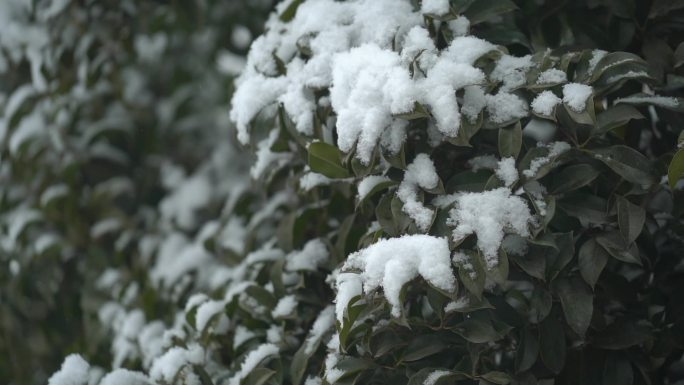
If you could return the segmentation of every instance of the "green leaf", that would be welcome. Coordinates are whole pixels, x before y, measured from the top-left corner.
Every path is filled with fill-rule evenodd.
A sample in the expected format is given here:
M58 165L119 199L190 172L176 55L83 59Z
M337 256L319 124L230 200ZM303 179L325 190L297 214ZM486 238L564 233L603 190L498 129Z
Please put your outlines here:
M684 149L679 149L675 154L670 163L668 169L668 181L671 188L673 189L677 183L684 175Z
M241 384L246 385L263 385L276 374L276 371L266 368L262 367L258 367L251 370L249 374L245 379L241 381Z
M589 287L578 277L558 279L555 283L555 289L560 299L564 314L569 326L583 339L589 326L593 312L593 295Z
M617 259L624 262L640 265L642 264L640 258L637 246L634 244L631 245L627 244L625 240L619 232L615 231L609 231L601 234L596 237L596 241L612 256Z
M491 383L501 385L505 385L509 384L512 380L510 376L503 372L496 371L492 371L485 374L481 375L481 377Z
M465 288L479 299L481 299L485 284L485 271L483 266L483 262L479 253L469 250L462 251L466 256L468 260L459 260L455 259L453 263L458 268L458 272L461 283L465 286Z
M600 135L604 134L613 129L623 126L633 119L646 119L637 109L632 106L623 104L618 104L600 113L597 117L596 134Z
M480 319L467 319L454 327L451 330L458 334L468 341L475 343L484 343L499 340L501 337L497 331L492 326L491 322Z
M594 224L604 224L609 223L607 212L607 202L603 198L593 195L581 193L575 193L568 196L558 202L558 206L570 216L577 218L583 225Z
M677 68L683 65L684 65L684 41L677 46L677 47L674 53L674 60L675 58L674 68Z
M551 293L547 289L540 285L536 285L533 291L530 299L529 312L529 318L531 323L538 323L545 319L549 314L552 308L553 301Z
M498 263L494 266L486 270L487 277L496 283L500 285L504 285L508 279L509 269L509 262L507 254L503 249L499 249L499 256Z
M621 145L613 146L594 150L592 155L605 164L616 173L621 176L627 181L641 185L650 185L656 183L652 168L651 163L646 157L639 152L629 147Z
M607 71L612 70L618 67L621 67L636 63L644 63L643 59L633 53L623 52L611 52L604 56L597 64L591 76L591 82L595 82Z
M400 335L390 330L385 331L381 331L370 338L369 346L374 358L378 358L382 357L398 348L405 346L407 343Z
M518 8L511 0L477 0L470 5L464 13L464 14L473 26L488 20L498 15L518 9Z
M430 335L422 336L419 338L415 338L406 348L402 360L406 362L410 362L419 360L441 352L447 349L448 345L444 342L444 338L440 335Z
M593 288L606 265L609 255L602 246L597 243L595 239L591 238L583 244L580 248L578 256L578 262L580 273L584 280Z
M624 197L618 196L617 198L617 207L618 221L620 232L627 242L628 243L634 242L641 232L645 222L646 215L645 210L641 207L633 204Z
M565 334L562 325L559 321L556 316L550 316L545 318L539 327L540 353L542 360L546 367L554 373L560 373L565 364L566 350L566 343Z
M623 350L635 345L641 344L652 338L650 328L644 325L638 324L630 320L618 320L603 330L594 337L592 344L600 348L611 350Z
M551 194L566 193L580 188L593 182L600 173L596 168L589 164L579 164L566 167L557 174L553 176L553 184L549 191Z
M684 112L684 98L678 97L666 97L650 95L642 93L638 93L627 97L615 100L615 103L619 104L623 103L632 105L643 106L654 106L678 112Z
M528 252L522 255L510 255L511 259L524 271L528 274L539 279L543 280L545 279L546 261L545 253L547 252L545 247L535 246L537 245L531 245Z
M293 0L287 8L282 12L280 16L280 20L284 22L288 22L292 20L295 16L298 8L302 2L304 0Z
M546 273L547 281L552 281L565 267L572 259L574 255L574 241L572 232L555 234L554 237L558 246L558 252L551 252L546 254L547 258L546 265Z
M613 353L607 356L603 370L603 384L609 384L632 385L634 380L634 374L630 362L620 355Z
M322 174L330 178L345 178L350 176L348 170L343 166L342 161L343 155L340 150L334 146L324 142L312 142L308 147L308 164L312 171Z
M501 159L508 157L513 157L514 159L518 157L522 144L522 131L520 122L518 122L511 127L500 128L498 135L498 148Z
M520 373L526 371L532 367L537 360L539 352L539 343L537 338L534 333L533 334L529 328L525 328L520 331L520 338L515 361L516 372Z

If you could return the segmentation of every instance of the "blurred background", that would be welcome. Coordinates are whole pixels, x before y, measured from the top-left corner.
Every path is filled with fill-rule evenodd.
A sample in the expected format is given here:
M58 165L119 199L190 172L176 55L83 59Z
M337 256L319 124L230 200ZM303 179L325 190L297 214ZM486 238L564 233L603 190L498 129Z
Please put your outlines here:
M126 354L126 341L112 340L126 325L107 322L113 313L101 305L111 300L143 309L145 318L171 322L197 282L179 264L173 277L156 268L162 262L153 257L161 239L195 237L210 220L224 229L218 245L210 245L215 254L201 263L211 267L226 263L241 246L240 227L225 216L225 208L249 205L250 197L235 191L248 191L250 159L236 147L228 116L234 78L239 74L250 44L259 34L276 0L1 0L0 5L0 384L44 384L68 353L79 352L93 364L104 367L141 365ZM660 94L681 95L684 84L682 69L684 62L684 1L675 0L515 0L516 11L502 18L475 26L472 34L505 46L519 56L549 47L596 48L634 52L648 59L653 75L664 84ZM660 116L662 124L683 124L681 115ZM676 138L658 138L653 143L657 155L659 141L667 151Z

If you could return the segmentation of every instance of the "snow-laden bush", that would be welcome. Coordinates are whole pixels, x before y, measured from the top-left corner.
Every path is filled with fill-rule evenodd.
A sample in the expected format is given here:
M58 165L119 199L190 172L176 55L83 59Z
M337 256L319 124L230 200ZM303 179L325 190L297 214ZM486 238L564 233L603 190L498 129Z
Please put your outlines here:
M129 265L100 274L96 287L115 296L97 309L99 318L112 338L110 362L70 355L48 384L355 384L564 384L673 383L680 379L684 326L678 295L682 290L681 150L672 158L681 140L681 90L680 61L670 60L666 86L648 63L633 53L585 49L549 49L537 29L495 30L531 16L542 2L527 2L517 17L509 13L516 6L508 0L355 0L291 0L280 3L266 24L266 32L253 42L231 100L230 115L237 139L257 156L250 169L253 190L227 166L239 160L207 144L215 155L189 176L167 163L161 183L171 191L152 210L142 210L146 230L137 238ZM573 12L551 7L543 17L565 19ZM563 33L559 44L583 43ZM656 1L654 21L664 6Z

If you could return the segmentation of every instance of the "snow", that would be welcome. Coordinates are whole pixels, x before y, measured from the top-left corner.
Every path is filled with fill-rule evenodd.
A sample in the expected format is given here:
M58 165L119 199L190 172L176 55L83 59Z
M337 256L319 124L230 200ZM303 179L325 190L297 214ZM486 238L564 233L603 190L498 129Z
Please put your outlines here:
M659 96L634 96L619 98L615 101L615 104L622 103L639 104L644 103L651 104L662 107L671 108L676 108L680 106L680 102L677 98L673 97Z
M536 142L546 143L550 142L554 137L556 133L557 129L556 125L552 122L548 120L544 119L538 119L532 118L528 123L523 130L523 135L529 137L533 138Z
M495 170L498 166L498 159L493 155L482 155L476 156L468 160L468 164L471 168L474 173L482 169L488 169Z
M524 237L529 236L528 225L534 222L527 205L524 200L517 196L511 195L511 191L507 188L499 188L494 190L475 193L464 193L456 197L455 206L450 212L447 224L455 227L452 233L453 240L459 241L471 234L477 235L477 245L484 255L487 267L491 269L498 264L498 250L506 233L514 233Z
M17 155L22 145L31 139L44 135L47 131L48 127L43 116L38 114L32 114L23 118L18 125L13 131L9 141L9 145L10 155Z
M552 116L555 108L560 102L561 104L561 99L555 95L552 91L546 90L537 95L533 101L532 100L531 106L534 112L540 115L547 116Z
M163 336L166 328L163 322L156 320L144 326L140 331L137 337L137 341L140 348L143 361L143 368L149 368L155 358L162 354L164 345Z
M225 308L226 302L224 301L209 300L201 304L197 309L195 317L195 328L199 331L204 331L207 327L210 321L218 314L220 314L214 323L216 332L220 333L226 330L227 317L225 314Z
M48 380L48 385L84 385L88 383L90 366L79 354L69 354L64 360L59 371L55 372Z
M173 191L162 200L159 205L159 209L163 218L170 221L174 221L183 229L188 229L193 228L196 224L196 211L208 204L212 196L212 186L207 176L199 174L183 181L180 185L174 186Z
M368 164L372 153L384 129L391 124L393 114L407 113L411 111L416 101L414 86L407 69L401 66L401 59L397 53L372 44L367 44L336 55L332 70L332 81L333 85L330 89L331 105L337 113L337 121L338 145L342 151L349 152L356 143L356 156L364 164Z
M60 244L60 238L52 233L43 233L38 236L34 243L34 248L38 254L42 254L51 247Z
M423 0L421 4L421 12L427 14L431 14L440 16L445 14L450 11L450 7L449 0Z
M321 186L329 185L333 180L321 174L309 171L301 175L299 183L301 188L305 191L309 191L316 187Z
M41 206L45 206L49 204L53 200L68 195L69 191L67 185L62 183L53 185L44 190L40 198L40 202Z
M460 310L465 308L470 304L470 300L465 296L463 296L456 300L457 301L452 301L448 303L445 306L444 311L445 313L449 313Z
M217 69L222 73L229 76L235 76L241 74L247 64L245 58L229 51L221 51L217 56L216 63Z
M327 332L335 326L335 308L332 306L328 306L324 309L323 309L314 322L305 343L305 354L312 354L314 349L318 346L318 344L326 332Z
M273 78L264 76L260 74L255 74L249 77L241 77L231 102L232 108L230 114L231 120L235 122L237 130L237 137L241 144L247 144L249 140L248 126L260 111L277 100L278 96L286 91L286 80L282 77Z
M266 172L275 168L279 168L286 163L292 158L292 154L288 152L274 152L270 150L272 146L278 138L278 131L273 129L270 133L268 138L264 139L258 143L256 153L257 158L250 170L250 174L254 180L263 178Z
M231 35L231 43L237 48L242 50L248 48L249 44L251 43L253 39L250 30L246 27L242 25L236 25L233 29Z
M325 379L329 384L333 384L337 382L345 373L343 370L336 368L336 366L339 360L340 355L336 352L331 352L326 356L325 365Z
M493 122L498 123L502 123L521 118L526 117L528 113L528 105L523 99L514 94L505 92L503 90L494 95L486 95L487 106L487 110L489 114L489 119Z
M343 270L357 269L362 271L361 276L364 292L369 293L381 287L388 302L392 308L391 314L397 318L401 312L400 293L403 286L419 275L432 285L449 293L455 289L455 278L451 270L450 253L447 239L418 234L418 235L406 235L401 237L381 240L366 248L349 255L344 265ZM337 303L342 302L337 298Z
M452 32L453 36L458 37L467 35L470 29L470 21L464 16L459 16L454 19L447 22L449 28Z
M469 119L470 123L475 123L480 113L487 105L487 99L483 88L479 86L466 86L464 90L463 104L460 111Z
M472 36L458 36L452 41L447 49L443 54L447 59L456 63L473 65L481 56L493 51L497 51L496 46L482 39Z
M483 72L468 63L453 63L454 59L459 59L460 55L452 54L450 49L443 53L432 68L428 70L427 78L418 80L417 85L420 91L419 100L430 107L430 111L435 119L438 130L443 134L450 137L456 136L460 127L460 116L459 107L456 97L456 91L465 87L484 83L485 77Z
M597 65L601 59L602 59L606 56L608 52L606 51L596 49L596 50L592 51L592 57L589 62L589 72L591 73L595 70Z
M518 57L507 55L503 55L498 61L490 76L493 80L502 82L501 90L507 92L515 89L525 84L527 71L534 66L531 55L527 55L523 57Z
M155 359L149 372L150 378L154 381L171 383L178 372L183 369L186 365L198 365L204 362L204 351L199 345L192 345L187 348L177 347L172 347L161 356Z
M252 331L241 325L237 325L235 329L233 340L233 349L237 349L239 347L245 342L257 336L253 331Z
M439 379L452 373L450 371L442 370L436 370L432 372L431 372L425 380L423 384L424 385L435 385Z
M625 73L612 76L607 79L607 83L613 83L624 79L647 78L651 76L645 71L629 71Z
M517 235L513 234L507 234L503 240L502 244L502 248L509 254L518 256L522 256L527 253L528 247L526 239Z
M433 40L426 29L420 26L414 26L408 33L404 39L403 46L401 53L401 60L404 65L408 65L417 59L421 69L427 69L433 67L437 59L437 49Z
M477 275L471 260L469 256L462 252L457 251L453 253L452 261L461 268L465 270L472 279L475 279Z
M278 354L279 350L277 346L271 343L260 344L256 349L249 352L241 365L240 369L234 376L229 379L228 384L231 385L239 385L243 379L247 377L252 371L255 368L263 361L273 356Z
M503 181L506 187L510 187L512 185L517 181L519 177L518 172L515 165L515 159L512 157L504 158L498 162L497 167L495 173L499 179Z
M320 266L328 260L329 253L325 243L319 239L315 239L308 241L300 251L294 251L286 256L286 270L293 271L299 271L303 270L310 271L315 271Z
M307 378L304 383L304 385L321 385L322 383L322 379L319 377L307 377Z
M99 385L147 385L151 383L147 377L142 373L133 371L126 369L116 369L103 377Z
M107 218L99 221L92 226L90 232L90 236L93 238L97 238L101 237L106 234L115 232L116 230L120 229L122 225L120 220L117 218Z
M570 107L573 111L578 112L582 112L586 107L586 103L588 98L592 95L593 91L592 87L587 85L575 83L570 83L563 86L563 102Z
M537 84L557 84L562 83L567 81L567 74L563 71L558 69L552 68L544 71L540 74L536 81Z
M389 177L378 175L370 175L365 177L358 183L357 188L357 197L359 201L363 200L375 187L382 183L390 181Z
M560 155L570 149L571 147L568 143L560 141L550 143L546 146L549 151L547 155L542 157L536 158L532 160L528 169L522 171L523 175L529 178L531 178L535 176L541 167L547 164L554 158Z
M298 302L295 295L288 295L281 298L278 302L276 306L272 311L271 314L273 318L280 318L287 317L293 315L296 309Z
M337 320L342 324L343 323L344 315L349 303L354 297L362 295L362 291L363 281L360 275L355 273L338 273L335 279L336 296L334 301L335 303L335 312Z
M432 189L437 187L439 180L432 162L428 155L424 154L418 154L412 163L408 166L403 179L397 191L397 195L404 204L402 209L410 218L414 220L419 230L426 232L432 223L434 214L434 210L427 208L418 199L418 194L419 188L428 189Z

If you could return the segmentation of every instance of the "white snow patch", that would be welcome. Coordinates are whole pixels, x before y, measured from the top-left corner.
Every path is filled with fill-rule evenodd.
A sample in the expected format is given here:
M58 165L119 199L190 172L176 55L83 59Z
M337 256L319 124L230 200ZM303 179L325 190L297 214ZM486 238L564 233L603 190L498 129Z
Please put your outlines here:
M398 317L401 312L401 304L399 299L400 291L405 284L419 275L432 285L446 291L453 291L455 287L455 278L451 269L448 241L444 238L440 238L427 235L407 235L397 238L383 239L372 245L350 255L342 268L346 270L358 269L362 271L361 276L364 292L369 293L381 287L387 300L392 308L392 315ZM341 302L338 297L337 302Z
M59 371L58 371L51 376L48 381L48 385L84 385L88 383L90 366L79 354L71 354L66 357L63 362Z
M557 84L562 83L567 81L567 74L563 71L558 69L552 68L544 71L539 75L536 81L537 84Z
M533 101L532 100L531 106L534 112L540 115L547 116L552 116L555 108L561 101L561 99L555 95L552 91L546 90L537 95Z
M541 167L550 162L554 158L560 155L570 149L571 147L568 143L560 141L556 141L558 142L548 143L547 147L549 151L547 155L542 157L536 158L532 160L528 169L523 170L522 174L527 177L530 178L535 176Z
M498 189L476 193L463 193L456 198L456 204L449 214L448 224L455 227L452 234L454 240L459 241L471 234L477 234L477 245L484 255L487 266L490 270L498 264L498 250L506 233L513 233L523 236L529 236L528 225L534 221L524 200L517 196L511 195L511 191L507 188L498 188Z
M592 87L587 85L575 83L570 83L563 86L563 101L574 111L579 113L583 111L586 107L586 103L588 98L592 95L593 91Z
M410 218L414 220L418 228L424 232L428 230L432 222L434 214L434 210L425 207L423 203L418 200L418 188L431 189L437 187L439 180L434 165L428 155L424 154L418 154L412 163L408 166L403 179L397 191L397 195L404 204L402 209Z
M319 239L314 239L307 242L301 251L294 251L286 256L287 261L286 264L286 270L293 271L307 270L308 271L315 271L320 266L327 261L329 254L328 250L324 242Z
M510 187L512 185L517 181L519 177L518 172L515 165L515 159L512 157L504 158L498 162L497 167L495 173L499 179L503 181L506 187Z
M297 306L298 302L295 295L288 295L281 298L278 302L274 309L272 310L271 314L273 318L280 318L287 317L293 314Z
M432 14L440 16L445 14L449 12L450 8L449 0L423 0L421 4L421 12L425 14Z
M277 346L271 343L266 343L259 346L248 354L242 364L239 371L234 376L229 379L228 384L231 385L239 385L242 380L254 370L260 363L273 356L278 354L279 350Z

